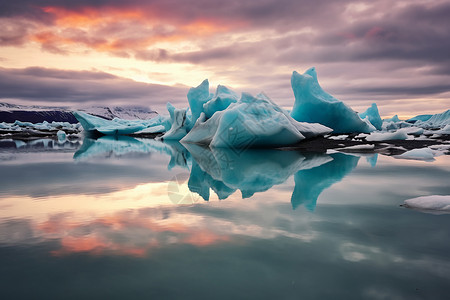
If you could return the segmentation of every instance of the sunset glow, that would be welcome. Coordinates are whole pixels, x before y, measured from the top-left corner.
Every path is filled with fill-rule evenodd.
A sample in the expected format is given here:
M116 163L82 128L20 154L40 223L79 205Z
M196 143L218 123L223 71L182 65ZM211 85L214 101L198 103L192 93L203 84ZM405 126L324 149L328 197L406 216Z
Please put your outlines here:
M0 34L0 65L2 72L0 83L2 101L15 103L76 106L101 102L105 104L136 104L150 106L163 113L168 100L180 107L186 106L185 95L189 87L197 85L205 78L209 78L212 85L223 84L240 91L255 93L263 91L285 108L292 108L293 98L289 78L293 70L301 72L316 65L323 88L358 111L364 110L373 102L377 103L383 117L395 114L406 117L422 113L438 113L448 108L450 95L448 54L450 50L446 32L450 7L447 1L397 1L394 5L390 0L366 1L323 2L314 5L306 1L267 1L263 3L252 1L196 1L187 3L182 1L160 1L100 2L84 1L56 3L40 0L30 4L26 1L12 4L2 4L0 24L4 30ZM95 83L96 97L87 89L74 98L73 92L57 97L59 89L75 89L72 81L45 77L54 70L76 72L81 75L90 72L116 76L115 85L117 91L114 98L107 94L112 82L100 80ZM26 93L13 89L7 82L21 80L24 86L46 86L46 92L35 90ZM26 73L29 67L42 68L41 76L14 77L19 69ZM87 79L79 79L77 84L84 85ZM129 89L139 90L130 95Z

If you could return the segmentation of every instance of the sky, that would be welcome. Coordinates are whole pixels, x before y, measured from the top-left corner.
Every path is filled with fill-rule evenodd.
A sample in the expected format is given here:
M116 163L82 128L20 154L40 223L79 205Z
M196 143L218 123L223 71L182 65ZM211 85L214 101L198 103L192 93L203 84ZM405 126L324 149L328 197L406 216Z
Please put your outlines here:
M414 0L402 1L380 0L363 1L341 0L328 1L290 0L130 0L126 1L110 0L0 0L0 102L22 104L82 107L96 105L138 105L149 106L160 112L165 112L165 104L169 101L178 107L187 107L186 95L189 88L200 84L204 78L209 78L211 93L219 83L241 92L259 93L263 91L276 102L287 109L292 107L294 98L290 83L290 76L294 70L302 73L312 66L316 67L319 81L324 90L361 112L376 102L383 117L395 115L408 117L423 113L437 113L450 109L450 0Z

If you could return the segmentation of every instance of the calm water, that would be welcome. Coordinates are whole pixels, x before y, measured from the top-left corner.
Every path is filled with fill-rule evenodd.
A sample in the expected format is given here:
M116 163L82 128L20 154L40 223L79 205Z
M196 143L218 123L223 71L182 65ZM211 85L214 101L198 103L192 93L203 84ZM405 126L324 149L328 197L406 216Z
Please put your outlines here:
M2 299L383 299L448 299L450 292L450 215L425 213L400 207L404 200L418 196L450 194L450 156L440 156L433 162L402 160L384 156L364 156L273 151L209 150L193 146L187 150L177 143L165 144L151 140L101 138L97 140L60 144L46 139L32 143L0 141L0 291Z

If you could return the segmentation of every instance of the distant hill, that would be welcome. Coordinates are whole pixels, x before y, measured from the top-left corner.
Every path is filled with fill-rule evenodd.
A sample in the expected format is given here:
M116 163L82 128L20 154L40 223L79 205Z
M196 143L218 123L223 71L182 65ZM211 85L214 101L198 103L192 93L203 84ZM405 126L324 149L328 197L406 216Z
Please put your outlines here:
M55 121L60 122L79 123L70 111L76 110L83 111L87 113L107 119L119 118L131 120L134 119L149 119L158 115L156 112L147 107L137 106L126 106L122 107L116 106L109 107L105 106L90 107L84 108L55 107L41 106L34 106L18 105L6 103L0 103L0 122L12 123L17 120L25 122L39 123L45 121L50 122Z

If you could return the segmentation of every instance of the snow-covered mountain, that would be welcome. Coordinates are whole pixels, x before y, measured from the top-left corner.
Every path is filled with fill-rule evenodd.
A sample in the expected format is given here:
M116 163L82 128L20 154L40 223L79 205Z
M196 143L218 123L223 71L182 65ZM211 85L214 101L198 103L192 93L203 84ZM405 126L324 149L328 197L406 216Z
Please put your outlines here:
M80 108L62 107L38 106L34 105L32 106L11 104L7 103L0 103L0 122L12 123L17 120L25 122L39 123L44 121L53 122L51 121L62 122L76 123L78 122L71 112L75 110L83 111L90 114L108 119L118 118L131 120L136 119L149 119L157 116L157 112L154 111L147 107L139 106L127 106L121 107L117 106L109 107L100 107L102 106Z
M158 115L156 111L154 111L147 107L139 106L131 106L121 107L117 106L109 107L103 107L100 106L96 107L81 108L77 110L82 111L86 113L108 119L118 118L122 119L131 120L141 119L143 120L152 118Z

